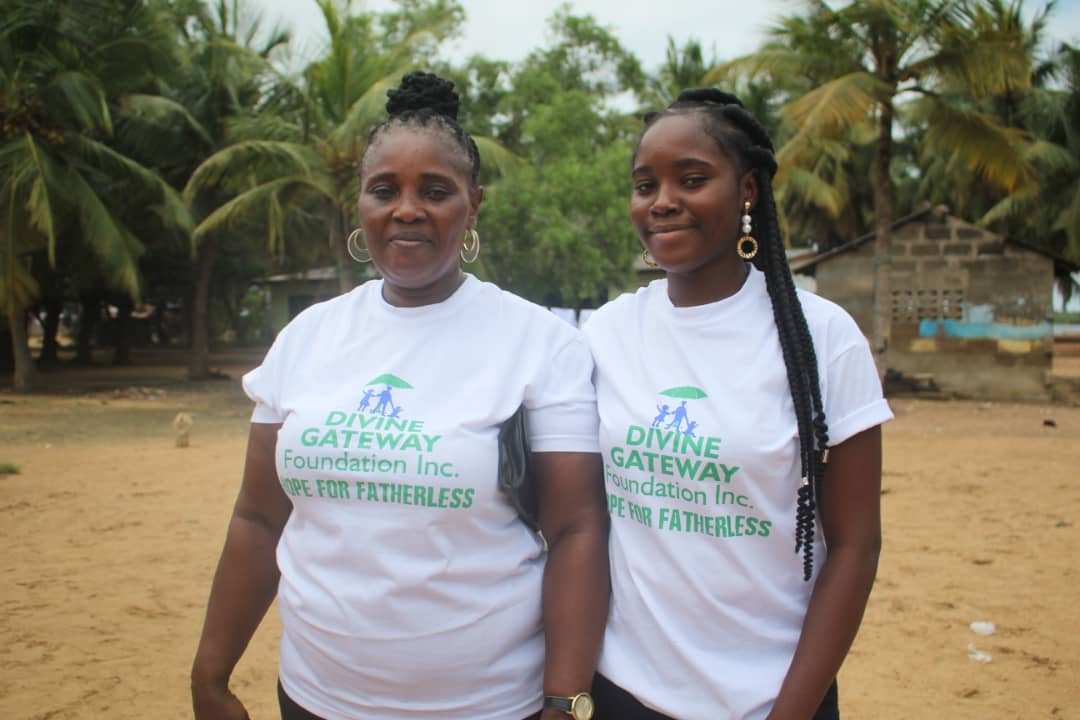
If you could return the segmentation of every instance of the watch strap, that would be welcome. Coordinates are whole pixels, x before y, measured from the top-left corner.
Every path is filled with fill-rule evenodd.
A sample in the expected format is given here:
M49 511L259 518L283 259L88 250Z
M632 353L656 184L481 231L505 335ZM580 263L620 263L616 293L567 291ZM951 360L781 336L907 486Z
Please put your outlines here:
M543 709L552 709L567 713L571 712L572 706L573 698L569 697L553 696L545 695L543 701Z

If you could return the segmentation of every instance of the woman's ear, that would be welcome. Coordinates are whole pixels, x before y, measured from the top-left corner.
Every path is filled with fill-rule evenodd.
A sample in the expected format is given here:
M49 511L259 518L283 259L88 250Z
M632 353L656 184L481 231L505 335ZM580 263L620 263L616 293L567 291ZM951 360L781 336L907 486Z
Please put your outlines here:
M756 206L758 193L758 185L756 176L753 171L747 171L743 176L740 183L740 194L742 199L741 203L749 202L752 211Z
M469 211L468 226L475 229L478 219L478 210L484 199L484 187L479 185L469 191L470 213Z

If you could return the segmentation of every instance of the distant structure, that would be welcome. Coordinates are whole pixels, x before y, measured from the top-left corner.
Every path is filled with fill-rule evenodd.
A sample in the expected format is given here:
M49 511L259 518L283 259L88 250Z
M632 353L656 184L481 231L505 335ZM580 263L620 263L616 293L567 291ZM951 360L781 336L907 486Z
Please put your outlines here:
M942 205L901 218L894 226L891 257L891 340L884 357L886 388L933 391L961 397L1012 400L1048 400L1053 348L1052 299L1055 274L1077 272L1078 265L1014 239L1008 239L953 216ZM872 330L874 275L873 232L825 252L790 259L795 276L811 276L817 293L845 307L869 338Z
M289 273L273 275L258 279L254 284L263 288L266 294L267 304L267 324L272 336L282 329L289 321L306 308L315 303L327 300L340 294L337 267L327 266ZM356 285L377 276L371 264L361 266L354 263L350 268L353 274L353 281Z

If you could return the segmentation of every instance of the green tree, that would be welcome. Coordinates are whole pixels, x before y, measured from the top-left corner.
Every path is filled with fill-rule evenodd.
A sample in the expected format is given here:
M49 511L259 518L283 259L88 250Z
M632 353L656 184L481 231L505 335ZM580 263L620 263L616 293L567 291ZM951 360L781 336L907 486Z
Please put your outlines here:
M271 56L288 45L288 33L276 27L263 33L261 15L237 0L218 0L212 4L188 0L173 2L173 22L181 39L183 62L171 78L165 92L188 111L187 117L150 117L137 135L139 147L148 146L148 152L178 186L186 186L202 161L230 145L233 125L258 114L264 99L264 87L279 77L271 64ZM191 260L190 295L187 299L190 313L190 352L187 377L197 379L210 376L209 357L211 321L211 299L223 253L233 258L251 251L258 230L248 225L238 225L209 232L199 231L208 216L229 199L228 193L210 186L201 192L188 192L184 197L199 225L189 238ZM216 305L220 308L230 306L224 297Z
M1080 262L1080 49L1063 43L1054 54L1052 76L1057 82L1036 87L1019 105L1018 112L1037 139L1031 149L1031 159L1038 169L1039 177L1038 191L1017 192L1002 199L981 219L987 224L1003 222L1030 241L1051 251L1064 254Z
M1048 5L1025 23L1023 0L985 0L964 9L967 22L984 35L1015 38L1022 44L1030 59L1028 72L1029 82L1018 85L1006 81L992 91L979 95L969 93L963 83L942 84L941 92L947 96L949 104L970 113L977 113L993 118L1005 132L1013 135L1013 145L1029 163L1034 163L1044 151L1031 133L1034 129L1023 109L1033 90L1044 86L1053 71L1053 62L1038 60L1038 53L1043 42L1052 6ZM920 150L915 156L922 173L917 189L917 200L932 203L946 201L952 210L966 218L979 218L1000 200L1016 192L1032 193L1038 187L1033 183L988 182L963 160L971 154L963 149L943 154L935 143L927 141L934 131L929 122L935 105L922 99L911 103L911 122L917 129L915 133ZM982 143L984 138L977 135L973 137L959 136L952 143ZM1009 232L1003 225L999 230Z
M623 289L630 280L632 260L639 251L627 218L630 145L640 128L640 122L612 108L615 97L642 91L645 77L635 57L591 17L574 17L565 6L550 18L552 44L533 53L502 76L490 74L480 93L498 103L488 111L493 134L524 159L529 167L488 187L478 226L485 243L480 272L506 288L542 304L575 307L591 306L605 299L611 289Z
M1017 142L1019 136L991 116L954 101L959 97L984 97L1009 88L1026 89L1031 61L1030 54L1018 32L1003 32L980 22L976 3L964 4L949 0L858 0L835 10L820 0L810 0L804 17L795 22L781 22L764 48L740 62L743 68L756 72L812 78L818 85L786 105L784 112L796 133L780 152L786 162L810 168L821 156L823 141L846 143L860 126L872 125L875 134L872 176L876 267L874 293L873 346L878 353L885 352L890 334L890 245L895 213L893 164L898 107L907 96L920 99L927 126L926 143L952 162L961 163L985 182L1012 190L1031 185L1035 180Z
M673 102L683 89L703 87L709 84L708 76L711 69L719 65L714 53L706 62L699 40L689 38L680 48L669 35L665 56L665 60L655 74L647 78L645 91L643 95L643 104L648 107L663 108Z
M43 258L54 264L59 237L78 238L74 252L89 252L113 286L139 297L138 261L143 246L128 227L133 207L156 212L167 225L182 227L191 222L181 199L159 175L113 148L108 142L125 98L149 82L155 72L163 71L170 65L168 30L145 4L107 0L84 0L76 4L51 0L5 0L0 5L0 81L0 129L0 213L0 292L15 351L14 387L21 392L31 390L34 372L26 344L24 310L38 291L30 264Z

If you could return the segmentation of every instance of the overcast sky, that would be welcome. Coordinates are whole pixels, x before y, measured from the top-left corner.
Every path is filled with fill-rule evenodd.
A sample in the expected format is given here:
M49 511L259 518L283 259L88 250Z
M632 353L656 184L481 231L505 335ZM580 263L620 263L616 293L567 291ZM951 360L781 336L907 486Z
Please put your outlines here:
M725 60L757 50L769 24L780 15L796 13L802 5L798 0L595 0L574 0L571 4L574 14L592 16L605 26L652 72L662 63L669 34L680 45L692 36L701 42L708 60L714 49L717 59ZM465 37L444 45L444 53L452 60L461 60L473 54L480 54L492 59L519 60L547 40L547 20L561 3L554 0L459 0L466 11ZM308 57L316 55L324 40L321 17L314 0L248 0L253 6L265 8L268 22L276 19L292 30L296 51ZM1050 28L1051 37L1080 44L1080 0L1059 0ZM393 7L389 0L354 0L354 7L377 12ZM1027 0L1025 4L1031 10L1043 7L1043 1Z

